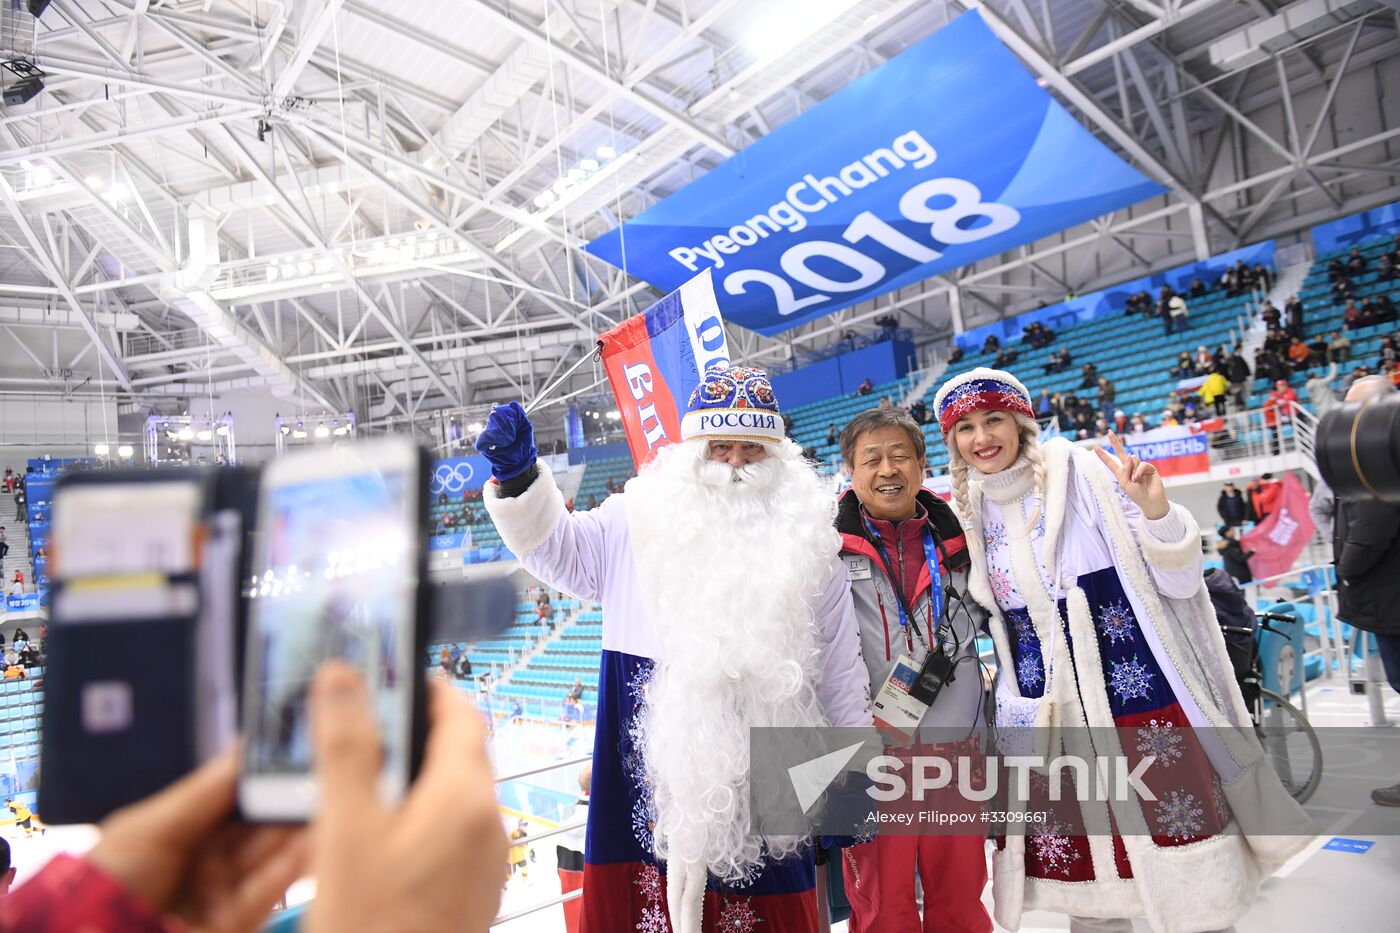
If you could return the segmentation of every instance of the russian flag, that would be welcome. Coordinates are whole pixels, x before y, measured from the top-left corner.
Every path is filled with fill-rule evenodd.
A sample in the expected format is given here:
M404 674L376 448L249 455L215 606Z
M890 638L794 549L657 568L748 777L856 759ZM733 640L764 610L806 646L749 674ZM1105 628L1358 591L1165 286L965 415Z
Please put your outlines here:
M688 401L705 369L717 363L731 365L727 340L708 269L647 309L600 336L599 347L604 368L616 399L634 463L639 468L651 459L660 447L681 441L680 424Z

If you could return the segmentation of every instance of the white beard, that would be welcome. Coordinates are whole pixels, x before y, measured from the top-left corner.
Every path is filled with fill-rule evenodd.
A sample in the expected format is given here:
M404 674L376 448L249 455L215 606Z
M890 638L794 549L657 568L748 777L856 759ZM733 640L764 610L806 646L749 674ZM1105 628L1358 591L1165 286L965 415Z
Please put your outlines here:
M805 846L805 837L750 835L750 728L827 725L815 692L820 670L815 608L830 577L840 540L833 526L835 498L792 441L782 441L763 461L738 469L706 460L707 442L696 440L663 449L652 464L626 486L626 503L643 600L654 625L660 650L633 733L643 757L644 779L652 792L655 852L659 858L700 868L731 884L752 876L767 860L784 858Z

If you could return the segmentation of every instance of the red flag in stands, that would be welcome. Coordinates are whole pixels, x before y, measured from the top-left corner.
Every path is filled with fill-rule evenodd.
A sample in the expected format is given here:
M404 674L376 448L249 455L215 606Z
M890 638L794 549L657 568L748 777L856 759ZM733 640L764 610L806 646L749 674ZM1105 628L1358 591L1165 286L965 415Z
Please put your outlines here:
M681 420L690 397L706 368L717 363L730 364L726 337L713 288L709 269L647 309L600 336L599 345L608 380L618 403L631 454L638 469L649 460L660 446L681 442Z
M1242 536L1241 544L1246 553L1253 552L1248 561L1252 575L1257 580L1288 572L1315 532L1315 527L1308 511L1309 495L1292 473L1284 473L1282 487L1276 506L1263 522Z

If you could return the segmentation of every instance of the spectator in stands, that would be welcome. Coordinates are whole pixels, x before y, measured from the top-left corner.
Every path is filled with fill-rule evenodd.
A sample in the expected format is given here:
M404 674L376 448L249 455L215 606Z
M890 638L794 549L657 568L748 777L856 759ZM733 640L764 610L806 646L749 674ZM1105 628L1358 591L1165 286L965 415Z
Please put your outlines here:
M1042 419L1053 415L1054 401L1048 389L1043 387L1036 403L1036 415L1037 419Z
M1394 334L1387 334L1382 339L1379 350L1380 356L1382 362L1390 362L1400 357L1400 347L1397 347L1396 338Z
M1220 287L1225 291L1228 296L1233 297L1239 294L1239 286L1236 280L1233 267L1227 266L1220 279Z
M989 334L982 347L982 353L989 353L1000 348L1000 340L993 334Z
M1359 248L1353 247L1345 264L1347 275L1352 278L1359 276L1365 273L1367 265L1365 258L1361 254Z
M1315 364L1329 362L1328 357L1328 337L1324 334L1318 333L1308 345L1311 352L1311 358Z
M1192 378L1197 375L1195 366L1188 352L1182 351L1179 355L1176 365L1169 371L1169 375L1178 381Z
M452 673L453 663L450 651L445 644L439 651L437 661L439 667L445 675Z
M1400 387L1400 360L1385 363L1383 374L1390 380L1393 385Z
M470 680L472 676L472 667L467 650L463 647L454 662L452 672L456 679L461 680Z
M24 580L22 571L15 571L14 576L10 584L8 591L8 595L22 595L24 592Z
M1220 552L1225 571L1241 586L1253 582L1253 577L1247 559L1254 554L1254 550L1246 551L1236 537L1236 529L1228 524L1219 526L1220 539L1215 548Z
M1300 337L1304 336L1304 306L1295 293L1285 302L1284 313L1287 329L1292 335Z
M1217 511L1224 525L1233 528L1241 527L1248 517L1248 504L1246 499L1232 482L1227 482L1222 489L1221 493L1217 500Z
M1296 372L1306 371L1310 364L1311 352L1308 346L1299 338L1295 336L1291 338L1291 342L1287 349L1287 357Z
M1251 289L1255 284L1255 280L1253 272L1242 260L1238 260L1235 266L1235 275L1242 291Z
M12 468L8 466L4 469L3 480L3 486L4 492L8 494L13 491L18 479Z
M1351 388L1361 380L1374 374L1368 365L1360 365L1348 377L1345 386L1346 390L1349 392Z
M1121 409L1113 411L1113 419L1110 426L1116 433L1123 434L1128 432L1130 428L1130 423L1127 415Z
M10 548L6 539L4 526L0 526L0 570L3 570L3 564L6 556Z
M1376 318L1377 322L1388 322L1396 320L1397 314L1389 295L1382 293L1369 300L1373 300L1376 308Z
M1099 397L1099 409L1103 414L1105 421L1111 418L1115 407L1116 389L1113 383L1105 377L1100 377L1098 381Z
M1053 350L1048 356L1043 368L1043 372L1048 375L1060 372L1059 354Z
M1084 389L1094 388L1097 384L1099 376L1095 364L1091 363L1085 363L1082 368L1082 379L1079 388Z
M1272 288L1273 280L1272 272L1261 264L1257 262L1253 267L1253 273L1254 281L1258 288L1264 291L1268 291Z
M1345 308L1342 316L1344 329L1349 330L1355 330L1367 325L1367 322L1363 322L1361 310L1354 302L1348 302Z
M1261 348L1256 353L1254 369L1256 377L1268 380L1272 383L1281 380L1285 381L1292 375L1292 370L1275 351L1266 346Z
M1266 301L1260 310L1259 315L1265 324L1268 330L1271 332L1280 326L1282 319L1282 313L1270 302Z
M960 346L954 344L951 349L949 357L949 364L955 364L961 361L964 355Z
M1200 388L1199 393L1202 403L1212 406L1216 415L1222 418L1226 413L1226 398L1229 388L1228 380L1219 367L1213 367L1211 371Z
M1170 408L1162 410L1159 427L1170 427L1179 426L1180 422L1177 417L1176 413Z
M1330 335L1330 340L1327 346L1327 362L1345 363L1349 360L1351 341L1342 332L1334 331Z
M830 424L826 436L826 445L830 447L835 445L837 441L837 428L835 424Z
M1272 473L1265 472L1256 480L1250 482L1246 489L1250 511L1249 519L1255 522L1263 522L1273 511L1282 492L1282 483L1274 479Z
M25 485L25 481L21 476L14 487L13 500L16 507L15 521L19 522L25 520L25 509L27 501L27 495Z
M1001 367L1010 365L1016 362L1019 356L1019 351L1012 347L1007 347L999 350L996 357L996 366Z
M862 380L857 389L857 396L867 396L873 393L873 384L869 377L867 377Z
M1332 290L1335 298L1339 301L1346 300L1352 298L1356 291L1354 283L1348 277L1344 276L1333 284Z
M1242 354L1242 349L1241 345L1235 345L1229 357L1226 362L1225 373L1230 385L1230 393L1234 398L1239 409L1244 410L1247 403L1248 388L1253 375L1249 365Z
M1391 254L1387 253L1381 255L1379 260L1378 271L1380 279L1384 281L1391 281L1400 276L1400 266Z
M1169 320L1166 334L1186 332L1189 320L1189 311L1187 303L1182 296L1174 294L1168 301Z
M1339 404L1337 397L1330 384L1337 377L1337 363L1333 362L1325 372L1320 367L1310 371L1304 386L1311 406L1316 417L1320 418Z
M567 701L572 703L581 701L584 693L584 686L580 678L576 678L567 695Z
M1214 358L1205 345L1199 345L1192 359L1196 373L1199 375L1209 373L1214 363Z
M1144 433L1149 429L1146 421L1140 413L1134 413L1131 418L1129 433L1136 434L1140 434Z
M1339 259L1334 258L1328 262L1328 275L1329 281L1336 282L1345 275L1345 270L1342 263Z
M928 424L930 416L926 402L921 397L910 406L910 416L920 425Z
M1296 393L1285 379L1277 379L1264 405L1264 418L1271 437L1271 446L1274 453L1279 453L1285 426L1291 422L1294 408L1297 403Z
M1203 298L1207 292L1206 288L1201 279L1197 278L1192 280L1188 292L1189 296L1193 299Z

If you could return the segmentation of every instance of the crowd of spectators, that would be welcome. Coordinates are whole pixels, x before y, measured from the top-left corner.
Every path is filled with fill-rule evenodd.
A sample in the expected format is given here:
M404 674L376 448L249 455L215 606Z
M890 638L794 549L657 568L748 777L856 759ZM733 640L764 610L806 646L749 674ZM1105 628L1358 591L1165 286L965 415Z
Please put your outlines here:
M3 661L3 680L26 679L29 675L29 669L43 665L46 652L47 626L40 626L38 641L33 640L22 626L15 629L7 648L3 634L0 634L0 657Z

